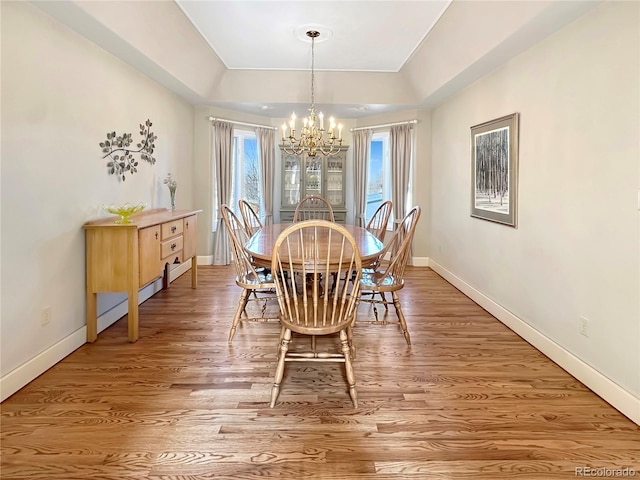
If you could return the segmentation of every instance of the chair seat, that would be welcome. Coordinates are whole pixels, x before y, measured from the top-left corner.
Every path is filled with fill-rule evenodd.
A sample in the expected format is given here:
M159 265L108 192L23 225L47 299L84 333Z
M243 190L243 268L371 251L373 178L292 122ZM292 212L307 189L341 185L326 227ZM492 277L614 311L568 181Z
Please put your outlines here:
M360 283L360 289L363 290L390 291L389 292L402 289L404 285L404 280L396 278L391 274L386 274L373 271L364 271Z
M254 272L250 271L236 277L236 281L237 285L247 289L255 290L258 289L271 289L275 287L270 271L262 270Z

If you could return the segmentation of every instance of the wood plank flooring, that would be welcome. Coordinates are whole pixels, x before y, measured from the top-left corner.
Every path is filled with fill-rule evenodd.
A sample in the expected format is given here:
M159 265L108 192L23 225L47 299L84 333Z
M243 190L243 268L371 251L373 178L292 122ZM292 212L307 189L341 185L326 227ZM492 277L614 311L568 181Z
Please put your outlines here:
M239 292L229 267L201 267L198 290L190 289L190 275L184 275L140 306L140 339L132 345L127 340L126 317L101 333L94 344L86 344L1 404L1 479L148 479L152 480L302 478L341 480L382 479L524 479L531 480L576 478L576 468L632 469L640 477L640 429L428 268L408 268L407 285L400 293L413 344L410 349L396 326L358 325L356 329L357 357L354 364L360 409L353 409L340 363L287 363L277 408L268 408L279 330L277 323L251 323L239 328L231 347L226 343ZM360 305L360 315L373 316L369 305Z

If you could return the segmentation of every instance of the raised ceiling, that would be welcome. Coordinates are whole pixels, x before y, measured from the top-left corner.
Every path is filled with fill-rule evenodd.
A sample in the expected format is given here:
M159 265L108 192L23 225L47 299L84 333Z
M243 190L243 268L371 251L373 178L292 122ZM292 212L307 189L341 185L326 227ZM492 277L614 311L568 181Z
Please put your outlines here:
M288 117L292 111L304 114L310 103L310 44L303 32L312 27L322 32L316 47L316 104L318 109L342 119L368 117L392 112L431 108L542 40L597 5L600 0L543 0L499 1L492 0L364 1L193 1L33 1L34 4L71 28L195 105L208 105L275 119Z
M304 34L311 29L321 32L315 44L315 66L316 70L383 72L398 72L425 38L449 5L451 0L409 1L371 1L367 2L323 1L213 1L176 0L179 6L226 66L231 69L286 70L308 70L310 66L310 39Z

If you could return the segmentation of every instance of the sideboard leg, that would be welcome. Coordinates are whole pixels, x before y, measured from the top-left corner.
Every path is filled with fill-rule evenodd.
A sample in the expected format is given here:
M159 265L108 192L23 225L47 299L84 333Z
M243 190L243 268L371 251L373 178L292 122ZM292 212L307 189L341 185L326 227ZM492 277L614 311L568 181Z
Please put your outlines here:
M129 289L128 296L128 338L131 343L137 341L139 334L138 304L138 291L136 287Z
M170 267L169 263L165 263L164 269L163 282L162 289L168 289L170 285Z
M97 339L97 294L93 292L87 291L86 294L86 310L87 328L87 342L92 343Z
M197 288L197 257L193 256L191 260L191 278L192 288L195 289Z

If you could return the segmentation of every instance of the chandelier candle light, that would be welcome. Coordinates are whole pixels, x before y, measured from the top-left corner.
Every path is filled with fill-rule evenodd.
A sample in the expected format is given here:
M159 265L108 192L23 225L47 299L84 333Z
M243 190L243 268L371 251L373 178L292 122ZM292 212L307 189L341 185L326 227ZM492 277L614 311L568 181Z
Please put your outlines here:
M282 126L282 148L286 153L294 155L305 153L310 157L315 157L317 153L327 156L337 155L340 150L339 148L342 144L342 124L336 125L334 118L330 116L329 123L329 128L325 138L324 118L323 113L319 112L316 117L315 105L314 84L314 41L320 34L317 30L306 31L306 35L311 38L312 45L311 50L312 54L311 73L311 104L309 110L309 116L303 119L303 125L300 133L300 137L296 139L296 116L294 111L289 122L289 132L287 136L287 125L285 121Z

